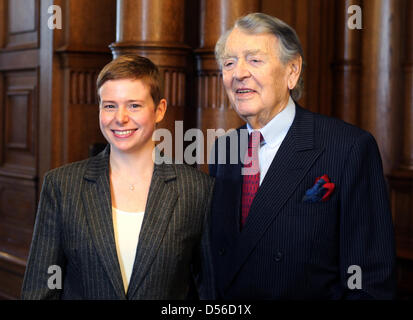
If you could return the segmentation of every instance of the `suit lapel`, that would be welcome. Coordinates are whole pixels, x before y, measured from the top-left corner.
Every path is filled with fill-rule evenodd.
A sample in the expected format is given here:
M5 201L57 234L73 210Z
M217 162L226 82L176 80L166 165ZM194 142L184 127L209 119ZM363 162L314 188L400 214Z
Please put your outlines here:
M223 287L226 288L230 283L261 237L263 236L267 229L280 212L282 208L316 160L323 151L323 148L317 148L314 144L313 138L314 134L313 114L297 106L295 119L288 133L280 147L257 193L251 206L250 212L243 230L239 233L234 246L226 257L227 275L223 281Z
M245 141L242 141L241 136L241 131L244 130L247 132L246 124L240 128L230 133L225 144L226 148L225 159L225 167L224 176L219 178L224 181L224 189L220 190L220 196L223 200L213 204L221 208L223 213L214 217L220 225L225 227L225 235L226 243L232 243L237 240L240 232L240 217L243 176L241 174L242 166L241 157L244 157L247 148L248 140L248 134L245 135ZM230 158L233 153L236 153L237 157L237 162L231 165ZM233 145L232 135L236 135L236 140L238 144L237 149L232 149ZM221 154L220 150L218 153Z
M127 294L128 298L133 297L136 291L140 286L156 256L170 220L178 197L178 193L176 189L176 172L173 165L162 164L160 165L155 165L145 210L143 224L141 230L133 269Z
M118 260L113 227L112 211L109 176L109 145L105 150L96 157L91 160L87 169L84 177L87 181L85 185L85 190L82 196L84 205L86 209L87 214L86 216L93 242L102 264L119 298L124 299L126 298Z

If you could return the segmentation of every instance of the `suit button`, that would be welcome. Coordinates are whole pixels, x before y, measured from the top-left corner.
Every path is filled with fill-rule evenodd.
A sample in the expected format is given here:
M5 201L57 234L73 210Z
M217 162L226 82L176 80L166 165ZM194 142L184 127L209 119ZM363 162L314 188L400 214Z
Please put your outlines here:
M281 252L277 252L274 256L274 258L276 262L280 262L281 261L283 257L283 253Z
M221 248L218 253L219 253L220 257L221 256L225 255L226 251L225 252L225 248Z

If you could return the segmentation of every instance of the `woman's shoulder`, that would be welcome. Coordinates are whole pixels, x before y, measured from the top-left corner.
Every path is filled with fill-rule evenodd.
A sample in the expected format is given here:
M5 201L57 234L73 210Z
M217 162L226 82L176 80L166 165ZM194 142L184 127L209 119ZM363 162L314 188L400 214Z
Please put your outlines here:
M55 180L59 180L67 178L76 179L76 177L80 177L79 178L83 176L89 164L93 158L94 157L66 164L56 168L50 170L50 171L46 172L45 177L47 179Z
M172 164L174 167L178 177L182 176L187 177L193 178L198 180L213 181L213 177L210 176L204 172L196 168L186 164Z
M184 164L172 164L175 170L176 174L176 178L177 186L181 193L191 198L196 199L194 198L203 199L208 199L212 193L213 188L214 184L214 178L194 167Z

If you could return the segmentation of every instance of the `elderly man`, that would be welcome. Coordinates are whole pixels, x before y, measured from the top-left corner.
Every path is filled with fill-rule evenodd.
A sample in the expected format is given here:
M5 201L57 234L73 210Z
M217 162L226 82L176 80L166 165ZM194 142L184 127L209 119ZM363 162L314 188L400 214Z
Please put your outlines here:
M203 298L216 299L392 299L395 294L395 253L393 228L386 187L379 151L373 135L340 120L313 113L297 105L302 86L303 53L298 37L292 28L280 20L261 13L253 13L239 19L231 29L221 37L216 46L216 58L222 70L224 87L235 110L248 124L216 140L209 173L216 178L209 225L205 238L210 250L209 265L213 279L205 287ZM242 142L243 130L249 133L248 149ZM235 150L240 150L237 163L230 162ZM244 170L255 166L257 170Z

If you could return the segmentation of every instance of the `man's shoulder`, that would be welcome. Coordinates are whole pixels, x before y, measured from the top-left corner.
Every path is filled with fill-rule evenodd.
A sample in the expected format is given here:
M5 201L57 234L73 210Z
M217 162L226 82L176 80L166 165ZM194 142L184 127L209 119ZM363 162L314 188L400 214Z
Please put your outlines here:
M297 108L301 108L300 112L311 114L313 118L314 130L314 135L316 140L323 141L327 143L330 142L336 143L340 140L340 143L352 144L359 139L364 136L370 136L372 137L371 133L355 125L338 118L310 111L301 107Z

